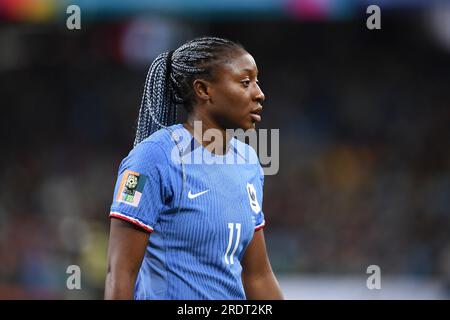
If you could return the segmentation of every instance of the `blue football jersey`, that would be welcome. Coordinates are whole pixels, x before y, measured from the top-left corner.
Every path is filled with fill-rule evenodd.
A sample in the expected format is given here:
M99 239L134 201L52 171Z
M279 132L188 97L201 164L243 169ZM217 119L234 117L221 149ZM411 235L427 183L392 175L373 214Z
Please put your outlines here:
M264 215L262 209L264 176L255 151L248 145L234 138L230 142L230 147L227 155L215 155L199 144L180 123L165 129L161 129L134 147L120 165L110 216L128 221L151 233L148 244L135 286L135 299L246 299L241 279L241 261L255 231L265 226Z

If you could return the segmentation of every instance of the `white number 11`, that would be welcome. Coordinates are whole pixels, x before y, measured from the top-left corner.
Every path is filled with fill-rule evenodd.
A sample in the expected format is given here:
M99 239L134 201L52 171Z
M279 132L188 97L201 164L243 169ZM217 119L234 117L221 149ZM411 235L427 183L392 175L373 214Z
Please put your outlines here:
M239 223L228 223L229 232L229 236L228 245L225 254L225 260L226 264L234 264L234 260L233 258L236 251L239 245L241 229L241 224ZM233 241L234 227L236 228L236 241L233 249L231 253L232 254L229 254L232 246Z

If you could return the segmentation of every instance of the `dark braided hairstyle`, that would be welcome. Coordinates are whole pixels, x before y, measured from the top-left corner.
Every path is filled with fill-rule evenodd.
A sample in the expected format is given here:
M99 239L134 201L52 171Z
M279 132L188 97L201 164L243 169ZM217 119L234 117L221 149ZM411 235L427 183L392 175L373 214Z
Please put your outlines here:
M228 59L235 53L245 51L241 45L225 39L214 37L203 37L187 42L174 51L165 52L159 55L153 62L150 67L146 78L143 95L138 118L134 147L160 128L166 128L177 121L177 105L183 105L189 113L192 109L194 100L193 81L199 78L213 78L215 67Z

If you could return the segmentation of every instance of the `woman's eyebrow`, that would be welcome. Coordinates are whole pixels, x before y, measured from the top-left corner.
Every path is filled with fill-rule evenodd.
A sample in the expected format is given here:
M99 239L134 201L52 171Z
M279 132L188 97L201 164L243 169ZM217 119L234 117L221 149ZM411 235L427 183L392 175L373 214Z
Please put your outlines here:
M250 74L255 72L255 69L244 68L244 69L241 70L241 71L250 73ZM258 69L256 69L256 74L258 74Z

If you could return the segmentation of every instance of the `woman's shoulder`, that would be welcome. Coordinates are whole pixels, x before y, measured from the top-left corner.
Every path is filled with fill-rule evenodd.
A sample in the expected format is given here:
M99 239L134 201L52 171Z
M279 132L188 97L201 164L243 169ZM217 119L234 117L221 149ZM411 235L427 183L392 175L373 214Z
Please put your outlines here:
M164 128L155 132L151 135L133 147L128 156L137 160L143 160L155 162L166 162L171 153L171 152L175 145L170 131Z
M164 128L162 128L156 131L148 137L141 142L143 142L152 144L156 144L164 148L167 147L172 147L174 143L173 136L173 132L177 131L179 125L175 125Z
M259 161L257 153L254 148L250 145L241 141L234 137L232 143L237 153L241 158L245 160L245 163L250 164L259 164Z

